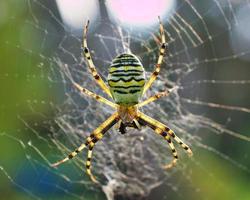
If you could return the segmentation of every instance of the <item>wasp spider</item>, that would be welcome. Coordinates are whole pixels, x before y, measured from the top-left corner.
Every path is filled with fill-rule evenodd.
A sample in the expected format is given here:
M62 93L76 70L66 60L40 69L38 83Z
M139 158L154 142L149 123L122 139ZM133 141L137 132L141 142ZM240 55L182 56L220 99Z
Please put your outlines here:
M101 96L94 93L82 87L76 83L73 84L80 92L97 100L117 110L114 114L113 114L97 128L87 137L86 142L82 143L78 148L62 160L52 164L53 168L71 159L84 149L88 148L87 160L86 163L87 173L93 182L98 183L98 182L91 172L91 165L92 151L95 145L111 127L117 124L119 130L123 135L126 131L126 127L131 127L139 129L143 126L149 126L157 134L162 136L167 141L172 152L173 158L170 164L163 166L167 169L172 167L176 164L178 157L177 152L172 141L172 139L178 143L191 157L192 151L169 127L139 111L139 108L164 96L166 96L171 92L168 90L155 94L146 100L139 103L139 101L143 94L149 89L156 78L158 76L165 52L166 46L166 42L163 25L160 20L160 29L161 43L158 60L154 70L149 80L145 81L145 71L139 59L135 55L128 53L124 53L116 57L113 61L109 69L108 82L108 87L105 83L96 70L95 66L93 63L90 52L87 46L87 40L86 36L88 30L89 20L84 28L83 37L83 53L91 73L97 83L103 90L106 93L114 100L114 103Z

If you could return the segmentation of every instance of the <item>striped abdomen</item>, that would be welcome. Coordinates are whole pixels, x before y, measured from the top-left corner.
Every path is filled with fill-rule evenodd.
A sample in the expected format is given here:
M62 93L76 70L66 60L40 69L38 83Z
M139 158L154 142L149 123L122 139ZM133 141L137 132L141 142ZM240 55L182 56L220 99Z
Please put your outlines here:
M130 106L138 103L139 100L142 94L143 89L145 82L145 74L144 69L141 63L138 58L134 55L132 54L122 54L118 56L113 60L109 70L108 80L108 84L110 88L111 92L112 95L115 102L120 105L125 105Z

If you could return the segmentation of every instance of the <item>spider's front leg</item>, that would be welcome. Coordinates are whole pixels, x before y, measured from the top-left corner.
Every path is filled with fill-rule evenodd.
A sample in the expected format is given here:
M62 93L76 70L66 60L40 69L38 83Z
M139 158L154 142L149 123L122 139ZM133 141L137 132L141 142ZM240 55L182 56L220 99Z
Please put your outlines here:
M76 88L82 93L97 100L99 102L106 103L104 104L111 106L109 107L117 108L118 106L118 105L108 100L103 97L92 92L87 89L82 87L78 84L74 82L75 83L73 83Z
M89 20L88 20L83 32L83 41L82 45L84 57L85 57L89 68L91 73L95 80L103 90L106 93L111 97L112 97L111 93L109 89L102 79L100 75L98 73L91 57L91 55L89 49L87 45L87 35L89 23Z
M142 107L160 98L164 96L168 96L170 94L171 90L167 90L163 92L160 92L150 97L144 101L143 101L139 103L138 104L138 108L141 107Z
M87 147L89 148L88 153L88 155L86 163L87 173L90 177L93 182L98 183L94 176L92 174L90 168L91 168L91 164L92 152L94 146L99 140L103 138L104 134L115 124L119 121L119 116L117 112L116 112L112 115L97 128L94 130L86 140L86 142L80 145L76 150L72 152L65 158L51 165L52 167L56 167L61 164L73 158L80 152L85 148Z
M164 32L164 28L162 23L160 19L160 17L159 16L160 28L161 44L159 55L157 62L156 66L155 64L155 69L150 78L147 82L144 87L143 94L148 90L157 77L160 71L161 64L163 63L163 59L165 54L166 46L166 40Z
M148 116L141 112L138 112L138 120L140 124L146 125L151 128L158 134L162 136L167 140L172 151L173 156L174 158L172 162L164 167L165 168L170 168L174 166L176 164L178 157L176 150L170 138L171 137L180 145L181 145L183 149L187 152L189 156L192 156L192 152L190 148L178 137L175 134L172 130L160 122Z

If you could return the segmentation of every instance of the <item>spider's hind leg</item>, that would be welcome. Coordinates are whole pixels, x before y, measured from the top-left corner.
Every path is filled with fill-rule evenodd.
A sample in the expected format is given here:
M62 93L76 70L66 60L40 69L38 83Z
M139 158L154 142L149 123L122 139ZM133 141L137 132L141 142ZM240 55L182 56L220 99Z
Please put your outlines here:
M99 183L93 174L92 175L91 168L92 153L94 146L94 142L93 144L89 146L87 157L86 166L86 172L89 176L91 180L95 183Z
M172 152L173 159L170 163L163 166L164 169L169 169L175 166L177 162L178 158L177 152L172 141L170 137L170 135L169 135L159 128L153 124L141 118L139 118L138 121L141 125L145 126L146 125L154 130L155 133L162 136L168 143L170 148Z
M165 137L163 136L164 132L162 132L161 135L162 136L165 138L165 141L166 139L172 152L173 160L172 159L171 163L164 165L163 168L168 169L169 169L175 166L177 162L178 158L177 152L174 145L169 136L167 137L166 135Z
M157 127L162 130L166 133L170 135L183 149L187 152L189 156L192 156L193 154L189 146L182 141L171 129L162 123L152 118L141 112L138 112L138 117L141 121L142 119L150 128L150 125L153 126Z
M175 134L172 130L165 125L158 121L148 116L141 112L138 112L138 119L141 124L144 124L151 128L158 134L162 136L167 140L172 151L172 152L174 159L170 164L165 166L165 168L169 168L175 165L177 161L178 158L177 153L173 144L170 138L171 137L187 152L189 156L192 156L192 152L190 148L178 137Z
M92 150L94 146L98 141L102 139L105 133L114 125L119 121L119 116L117 112L116 112L112 115L98 127L94 130L86 140L86 142L79 146L76 150L71 153L65 158L51 165L52 167L56 167L61 164L73 158L81 151L85 148L87 147L89 148L88 153L87 161L86 163L87 173L90 177L93 182L98 183L95 178L92 174L90 169L91 167Z

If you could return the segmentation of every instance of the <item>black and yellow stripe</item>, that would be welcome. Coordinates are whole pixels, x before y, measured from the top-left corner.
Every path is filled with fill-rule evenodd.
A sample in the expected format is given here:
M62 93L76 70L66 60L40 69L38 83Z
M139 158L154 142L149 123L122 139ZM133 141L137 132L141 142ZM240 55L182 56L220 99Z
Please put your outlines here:
M116 103L122 105L132 105L137 104L142 94L143 89L145 82L145 72L143 67L140 61L135 55L131 54L121 54L114 59L111 65L109 70L108 83L113 98Z
M169 134L155 125L154 123L149 123L149 121L142 117L143 118L138 118L138 122L142 125L145 125L149 127L154 130L155 133L162 136L168 143L172 153L173 159L169 164L162 166L166 169L169 169L175 166L177 162L178 158L177 152L173 143L171 139Z
M86 142L81 144L81 145L68 155L68 156L61 160L51 165L52 167L56 167L61 164L73 158L84 149L87 147L89 148L88 157L87 164L86 162L87 172L93 181L94 181L92 174L91 176L90 166L91 160L92 150L94 146L104 135L110 128L120 120L119 118L119 114L116 112L113 114L105 121L91 133L89 137L87 137Z
M171 129L162 123L152 118L141 112L138 112L138 119L139 123L143 123L148 126L154 130L155 130L155 126L157 128L159 128L159 130L162 130L161 135L164 137L168 135L172 137L188 154L190 157L193 154L189 146L184 143Z
M86 59L87 66L88 66L91 73L97 83L103 89L104 93L105 91L111 98L112 96L108 87L105 83L101 77L98 73L91 57L90 51L87 44L87 35L89 23L89 20L88 20L83 32L83 40L82 42L83 54Z

